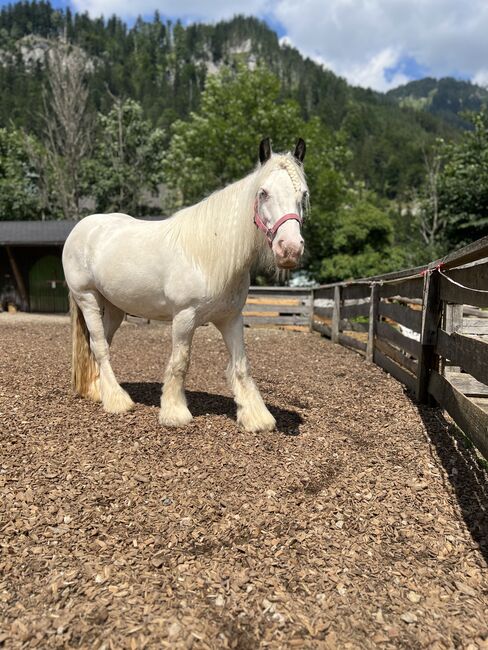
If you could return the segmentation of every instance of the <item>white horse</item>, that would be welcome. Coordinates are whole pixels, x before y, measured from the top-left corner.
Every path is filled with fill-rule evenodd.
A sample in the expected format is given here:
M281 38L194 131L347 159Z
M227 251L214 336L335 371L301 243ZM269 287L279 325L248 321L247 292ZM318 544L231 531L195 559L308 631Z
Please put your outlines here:
M293 154L272 154L269 138L260 143L258 168L246 177L213 194L194 206L183 209L167 220L155 222L137 220L125 214L93 214L80 221L68 237L63 252L63 265L71 296L73 341L72 374L74 390L79 394L102 402L105 410L114 413L126 412L134 406L132 399L116 380L109 360L109 346L126 313L159 320L172 320L172 351L165 375L159 421L164 426L183 426L191 421L192 416L187 407L184 388L192 338L196 327L211 322L220 330L230 355L228 374L238 408L238 423L249 431L273 430L275 423L250 375L244 347L242 310L245 303L250 281L250 268L258 258L267 258L281 268L296 268L303 251L303 241L300 230L308 193L302 165L306 144L300 138Z

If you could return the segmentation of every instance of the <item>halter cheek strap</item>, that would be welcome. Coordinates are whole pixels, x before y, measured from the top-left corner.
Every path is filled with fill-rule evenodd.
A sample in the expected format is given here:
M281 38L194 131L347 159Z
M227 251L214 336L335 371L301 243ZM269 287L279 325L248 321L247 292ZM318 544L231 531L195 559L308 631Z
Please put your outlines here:
M275 237L279 228L287 221L292 220L296 220L301 228L302 222L302 217L295 213L289 213L278 219L272 227L268 228L259 215L258 204L256 200L254 212L254 222L258 229L262 231L265 235L271 248Z

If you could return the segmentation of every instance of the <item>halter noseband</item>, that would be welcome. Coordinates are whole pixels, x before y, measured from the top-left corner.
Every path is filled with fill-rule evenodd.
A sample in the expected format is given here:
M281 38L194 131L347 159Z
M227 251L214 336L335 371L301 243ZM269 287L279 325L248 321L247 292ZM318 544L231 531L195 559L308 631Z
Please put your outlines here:
M276 221L274 225L270 228L267 227L259 215L258 201L256 198L254 209L254 222L258 229L264 233L271 249L275 237L279 228L288 220L296 220L299 224L301 228L302 225L302 217L295 213L290 213L286 214Z

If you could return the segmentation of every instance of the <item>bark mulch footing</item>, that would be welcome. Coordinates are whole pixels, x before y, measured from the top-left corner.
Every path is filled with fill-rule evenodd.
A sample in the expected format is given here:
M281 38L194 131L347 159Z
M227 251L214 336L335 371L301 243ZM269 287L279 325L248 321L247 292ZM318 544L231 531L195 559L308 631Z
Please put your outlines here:
M0 327L0 644L7 648L242 648L488 648L488 494L486 473L471 451L455 437L439 410L417 407L395 380L354 353L311 334L255 329L246 333L253 374L278 422L278 432L251 435L236 428L234 404L224 381L225 349L216 331L210 326L197 331L188 381L188 403L196 418L182 430L164 430L157 421L161 377L171 341L168 326L124 324L115 339L112 357L117 376L138 404L131 414L109 415L97 404L75 397L70 390L69 324L12 323Z

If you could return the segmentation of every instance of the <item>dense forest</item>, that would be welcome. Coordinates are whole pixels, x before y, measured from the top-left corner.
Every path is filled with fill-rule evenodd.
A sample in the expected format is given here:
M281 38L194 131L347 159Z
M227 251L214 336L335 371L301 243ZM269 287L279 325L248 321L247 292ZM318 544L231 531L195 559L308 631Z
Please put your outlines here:
M64 11L54 10L48 2L22 2L3 8L0 14L0 56L3 64L0 68L0 123L41 130L42 88L45 82L44 54L50 39L63 38L78 45L89 57L94 70L89 78L90 100L95 109L105 113L110 108L111 98L107 91L116 96L134 99L142 105L144 115L155 126L163 128L169 136L169 126L178 118L184 118L199 107L201 94L208 75L224 65L264 65L280 79L282 97L297 100L305 120L317 115L330 130L344 130L354 155L351 161L352 171L373 189L391 198L404 194L405 190L421 182L423 166L419 150L438 137L453 137L454 133L448 124L428 113L400 107L382 94L349 86L345 81L299 53L296 49L279 43L277 35L258 19L240 17L213 25L196 24L185 27L178 23L163 22L157 13L150 23L139 19L130 30L118 17L92 19L86 14L73 14L69 8Z
M264 22L245 16L212 25L171 23L156 13L151 21L139 19L130 28L116 16L106 19L55 9L47 2L19 2L0 10L0 219L79 218L92 206L100 210L119 209L141 215L150 211L167 212L192 201L247 172L254 163L259 138L270 135L278 148L289 147L300 134L310 143L306 164L312 196L312 212L307 227L310 244L306 267L314 279L325 280L380 271L421 261L464 240L452 236L439 209L439 193L448 147L463 147L472 132L479 138L482 121L475 122L464 111L482 111L488 93L466 82L425 79L384 94L355 87L283 43ZM475 234L483 233L484 221L478 219ZM221 148L221 140L232 144Z

